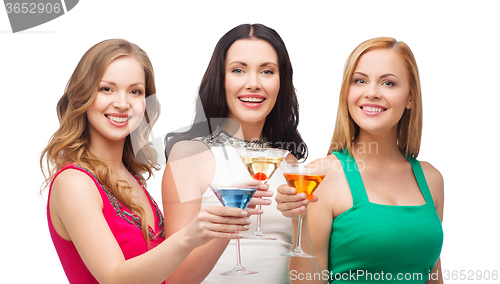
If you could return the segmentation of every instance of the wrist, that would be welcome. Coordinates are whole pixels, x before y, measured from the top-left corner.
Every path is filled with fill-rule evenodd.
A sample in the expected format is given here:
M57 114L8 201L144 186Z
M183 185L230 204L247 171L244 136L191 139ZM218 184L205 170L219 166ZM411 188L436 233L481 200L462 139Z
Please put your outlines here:
M170 237L171 238L175 236L175 239L178 239L179 249L182 250L192 251L192 250L201 245L196 240L193 235L189 233L190 232L186 229L189 227L184 227L184 228L180 230Z

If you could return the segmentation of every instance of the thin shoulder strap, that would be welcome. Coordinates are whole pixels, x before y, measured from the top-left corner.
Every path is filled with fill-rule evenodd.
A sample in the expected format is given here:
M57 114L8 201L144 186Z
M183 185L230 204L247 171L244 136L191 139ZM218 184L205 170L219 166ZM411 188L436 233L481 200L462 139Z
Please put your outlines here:
M407 157L407 159L410 163L415 177L417 181L419 187L426 202L426 203L430 203L434 205L433 199L431 194L422 169L420 162L414 158L410 157Z
M364 202L369 202L364 185L355 160L346 150L344 151L334 151L331 153L335 154L341 163L346 177L350 188L353 201L353 205Z

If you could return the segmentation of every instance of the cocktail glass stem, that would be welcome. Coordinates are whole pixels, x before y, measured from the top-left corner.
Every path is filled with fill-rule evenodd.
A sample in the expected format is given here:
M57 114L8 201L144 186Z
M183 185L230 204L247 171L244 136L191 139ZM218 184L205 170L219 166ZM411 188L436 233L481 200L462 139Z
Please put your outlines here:
M276 238L270 237L264 234L261 229L262 217L261 215L257 215L257 219L256 228L255 232L250 236L244 238L251 238L264 240L276 240ZM257 205L256 208L257 209L261 209L261 205Z
M297 237L297 241L296 248L292 251L295 253L304 253L304 252L301 247L301 234L302 222L302 218L300 214L298 217L298 222Z
M277 240L276 238L270 237L262 233L261 227L262 219L262 215L257 215L256 229L254 233L250 236L247 238L252 238L264 240ZM256 208L257 209L261 209L261 205L257 205ZM262 183L267 184L267 180L264 182Z
M258 235L259 236L263 235L261 229L261 227L262 215L258 215L257 217L256 230L254 233L254 235ZM261 205L257 205L256 209L257 208L259 210L261 209Z
M258 273L258 271L249 270L243 267L241 263L240 243L240 239L238 237L236 240L236 260L237 262L235 267L231 270L227 272L221 273L221 275L246 275Z
M236 270L240 270L244 269L241 264L241 260L240 247L240 240L238 237L236 240L236 247L237 245L236 253L237 263L235 267Z
M281 254L282 256L301 257L312 258L316 258L316 256L305 253L301 247L301 233L302 223L302 219L301 215L298 216L298 220L297 239L296 246L293 251L290 252L285 254Z

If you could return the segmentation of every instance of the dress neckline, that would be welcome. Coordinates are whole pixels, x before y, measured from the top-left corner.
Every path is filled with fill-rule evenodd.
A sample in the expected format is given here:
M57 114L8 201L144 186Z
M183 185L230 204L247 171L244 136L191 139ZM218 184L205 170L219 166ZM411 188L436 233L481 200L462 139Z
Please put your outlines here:
M219 127L209 136L194 138L193 140L202 142L207 145L212 147L231 146L235 148L244 147L256 147L261 148L268 147L270 143L269 143L265 137L259 140L250 141L237 138L228 133Z
M358 171L360 175L361 181L363 184L363 190L364 190L367 197L369 203L372 204L379 206L395 207L402 208L417 208L422 207L428 204L428 201L422 189L422 187L418 179L417 180L417 175L418 175L414 166L414 163L411 162L409 158L409 157L404 156L410 164L414 177L416 183L417 181L417 185L423 198L425 202L423 204L413 205L401 205L385 204L373 202L369 200L368 195L364 186L364 183L361 176L361 174L358 169Z
M115 210L117 215L131 224L142 230L142 222L140 217L122 203L97 177L92 171L77 164L73 164L71 165L86 172L94 178L97 182L108 198L112 206ZM148 231L150 239L156 239L157 235L164 239L164 220L163 216L156 203L151 196L145 186L137 175L133 172L129 170L129 172L134 178L138 183L146 195L148 199L151 208L155 217L154 223L154 227L152 227L148 224Z
M335 151L333 152L342 163L349 185L353 199L353 208L355 204L364 203L372 204L378 206L390 208L420 208L432 203L432 197L430 194L427 183L419 162L413 158L405 156L405 157L410 164L415 180L424 199L425 203L417 205L397 205L376 203L370 201L362 178L355 159L350 153L341 151ZM353 169L346 172L344 165L346 163L352 163Z

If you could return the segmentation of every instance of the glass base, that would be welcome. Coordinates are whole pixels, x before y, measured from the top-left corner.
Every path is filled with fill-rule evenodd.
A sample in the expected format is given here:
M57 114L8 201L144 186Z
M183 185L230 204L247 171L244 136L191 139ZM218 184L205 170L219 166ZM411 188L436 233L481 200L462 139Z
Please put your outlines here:
M238 265L229 271L221 273L220 274L224 276L235 276L246 275L255 274L259 272L257 271L249 270L240 265Z
M276 238L270 237L266 235L261 232L255 231L252 235L248 236L244 236L243 238L247 239L251 239L268 240L277 240Z
M279 255L284 256L297 257L312 258L317 258L316 256L309 254L305 253L300 247L296 247L294 250L288 253L282 254Z

